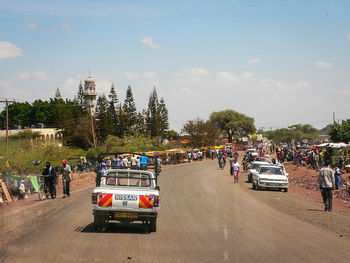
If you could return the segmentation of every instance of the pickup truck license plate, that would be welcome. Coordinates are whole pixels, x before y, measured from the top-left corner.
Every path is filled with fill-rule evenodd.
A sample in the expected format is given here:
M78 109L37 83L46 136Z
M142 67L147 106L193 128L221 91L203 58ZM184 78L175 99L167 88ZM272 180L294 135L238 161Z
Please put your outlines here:
M138 218L138 214L137 213L127 212L115 212L114 216L117 218Z

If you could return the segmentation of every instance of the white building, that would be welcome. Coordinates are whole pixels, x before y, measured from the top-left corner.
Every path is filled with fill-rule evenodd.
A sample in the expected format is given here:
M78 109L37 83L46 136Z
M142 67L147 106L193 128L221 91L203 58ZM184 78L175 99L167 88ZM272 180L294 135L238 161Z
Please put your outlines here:
M84 96L90 110L91 115L93 115L95 114L96 104L96 100L97 94L96 89L95 91L96 85L94 79L90 76L90 72L89 75L85 80L84 83Z

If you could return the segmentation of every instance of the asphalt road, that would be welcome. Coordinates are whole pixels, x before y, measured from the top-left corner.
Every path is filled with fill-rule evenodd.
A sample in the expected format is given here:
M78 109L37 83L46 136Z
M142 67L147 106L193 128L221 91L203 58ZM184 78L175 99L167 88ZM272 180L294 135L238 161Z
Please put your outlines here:
M108 229L101 233L94 232L92 225L93 218L91 210L90 198L91 188L73 193L70 199L59 199L45 201L44 205L30 207L33 213L40 213L41 206L56 207L55 212L47 216L39 223L32 225L33 231L10 243L0 253L0 262L172 262L342 262L349 262L350 254L349 240L325 229L318 227L275 209L271 206L259 200L256 195L252 195L239 184L233 184L233 179L228 173L228 167L224 170L219 170L216 161L206 161L165 169L160 177L161 197L161 206L156 233L148 233L146 228L141 224L125 225L118 223L111 223Z

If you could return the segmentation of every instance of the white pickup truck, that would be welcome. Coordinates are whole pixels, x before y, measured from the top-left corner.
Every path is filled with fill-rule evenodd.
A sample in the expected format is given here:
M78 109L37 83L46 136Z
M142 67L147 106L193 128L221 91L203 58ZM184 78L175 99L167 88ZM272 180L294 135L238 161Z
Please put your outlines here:
M94 221L94 227L96 230L100 230L107 226L107 225L110 220L114 220L126 223L130 223L136 221L141 221L142 223L148 225L149 232L156 232L157 218L158 212L160 205L160 197L159 188L157 184L156 176L150 171L123 169L110 169L105 171L101 178L100 185L93 190L92 194L92 198Z

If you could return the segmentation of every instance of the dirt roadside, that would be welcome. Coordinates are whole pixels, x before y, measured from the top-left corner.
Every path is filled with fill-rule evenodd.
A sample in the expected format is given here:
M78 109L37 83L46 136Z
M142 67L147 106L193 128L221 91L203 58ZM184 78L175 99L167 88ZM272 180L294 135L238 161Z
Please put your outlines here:
M321 227L332 231L336 233L341 237L350 239L350 202L345 201L338 198L333 198L333 212L325 212L320 191L312 189L307 189L297 184L290 183L288 193L271 190L252 190L252 184L247 182L247 173L243 172L241 174L240 184L243 189L256 198L280 211L308 222L312 224L321 226ZM305 168L301 168L297 171L292 167L287 167L287 169L291 178L297 178L307 172L314 174L317 171L309 171Z

